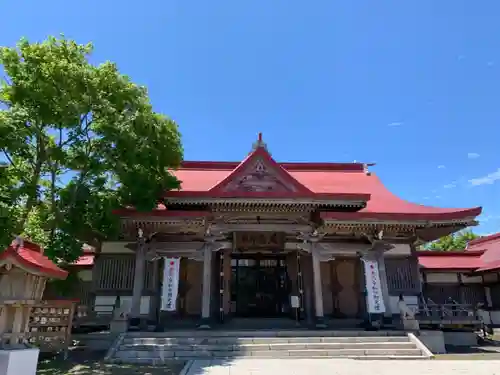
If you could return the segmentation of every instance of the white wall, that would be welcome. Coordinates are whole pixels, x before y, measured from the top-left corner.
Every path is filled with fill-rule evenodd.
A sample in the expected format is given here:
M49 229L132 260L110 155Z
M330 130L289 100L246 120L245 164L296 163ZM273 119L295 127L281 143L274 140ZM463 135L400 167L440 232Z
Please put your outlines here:
M426 272L426 279L427 283L458 283L458 275L459 274L455 273L435 272L429 273Z

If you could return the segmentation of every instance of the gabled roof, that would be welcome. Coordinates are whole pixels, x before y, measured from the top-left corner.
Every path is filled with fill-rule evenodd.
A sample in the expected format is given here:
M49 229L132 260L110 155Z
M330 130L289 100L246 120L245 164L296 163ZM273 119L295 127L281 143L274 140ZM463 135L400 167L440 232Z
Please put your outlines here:
M305 196L312 196L318 199L333 199L354 200L366 202L366 207L356 212L322 212L321 216L324 220L339 221L377 220L396 221L471 221L481 213L481 207L467 208L442 208L426 206L406 201L398 197L389 191L375 174L368 171L369 165L361 163L278 163L271 157L259 136L257 146L247 158L242 162L184 161L178 170L173 172L181 182L181 191L169 191L166 197L204 197L208 198L251 197L274 199ZM245 179L259 160L269 170L278 185L285 185L287 189L272 191L244 191ZM241 189L234 189L239 183Z
M422 251L418 252L418 257L420 265L424 268L433 269L449 270L454 269L467 270L471 272L492 272L500 270L500 233L478 238L469 242L467 249L454 251Z
M4 251L0 253L0 263L5 263L10 262L24 269L28 272L39 274L49 277L61 279L66 279L68 272L60 268L47 257L43 255L41 247L33 242L26 240L22 241L21 245L15 240Z
M442 208L426 206L410 202L398 197L388 190L376 175L368 171L368 167L374 164L352 163L278 163L272 158L260 134L258 140L254 145L253 151L241 162L187 161L182 162L180 168L171 172L182 182L179 190L165 192L164 200L196 202L200 200L238 199L245 200L260 199L300 203L304 200L318 204L344 204L356 206L361 210L354 212L321 212L321 218L327 222L375 221L418 222L425 226L430 222L442 223L471 224L481 212L482 207L466 208ZM187 212L166 210L162 204L148 215L157 216L186 216ZM120 215L139 214L132 207L114 211ZM190 216L204 216L204 212L189 212Z
M363 192L352 193L348 189L344 191L329 192L313 191L302 182L295 178L283 165L276 162L269 153L266 146L262 140L262 134L259 134L259 138L250 154L241 163L213 163L196 171L192 169L188 171L190 162L185 162L179 170L173 173L182 181L182 191L169 191L165 197L193 197L216 198L242 198L289 199L313 199L339 201L339 200L365 202L370 199L370 194ZM205 180L201 181L196 178L195 173L204 174ZM190 178L195 178L197 182L190 180ZM214 166L214 170L209 169Z
M419 251L417 254L420 267L430 270L456 270L471 271L475 270L483 265L479 257L483 254L483 251L468 252L458 250L456 251L427 251Z
M495 270L500 269L500 233L496 233L491 235L479 238L469 242L467 247L466 252L482 251L484 252L481 257L481 260L483 264L478 271L491 271Z

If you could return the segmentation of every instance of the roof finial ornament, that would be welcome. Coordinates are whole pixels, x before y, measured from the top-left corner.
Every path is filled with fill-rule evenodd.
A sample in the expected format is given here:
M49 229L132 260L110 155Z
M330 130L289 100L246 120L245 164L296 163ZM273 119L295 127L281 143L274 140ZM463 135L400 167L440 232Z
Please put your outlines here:
M267 150L267 146L265 142L263 140L262 134L260 131L258 134L258 140L253 145L253 151L257 150L259 148L263 148Z

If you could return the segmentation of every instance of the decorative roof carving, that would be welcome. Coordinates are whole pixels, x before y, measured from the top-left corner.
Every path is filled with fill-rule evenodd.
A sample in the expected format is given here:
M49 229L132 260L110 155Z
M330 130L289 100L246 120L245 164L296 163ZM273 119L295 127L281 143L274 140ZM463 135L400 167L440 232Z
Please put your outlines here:
M237 191L246 192L295 192L297 189L291 184L286 182L281 178L278 175L268 163L260 158L245 169L240 175L234 178L228 185L224 187L223 191L228 192L233 192Z

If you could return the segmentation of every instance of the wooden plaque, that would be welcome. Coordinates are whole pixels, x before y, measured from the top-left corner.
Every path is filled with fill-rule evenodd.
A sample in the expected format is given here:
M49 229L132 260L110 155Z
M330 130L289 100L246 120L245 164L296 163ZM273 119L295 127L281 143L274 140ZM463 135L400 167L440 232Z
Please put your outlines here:
M285 233L281 232L235 232L235 245L236 249L241 250L284 250Z

